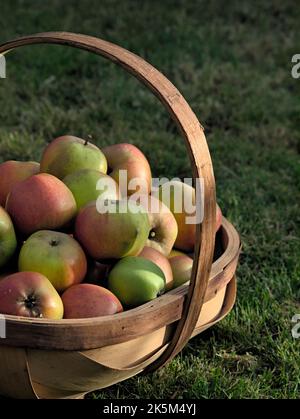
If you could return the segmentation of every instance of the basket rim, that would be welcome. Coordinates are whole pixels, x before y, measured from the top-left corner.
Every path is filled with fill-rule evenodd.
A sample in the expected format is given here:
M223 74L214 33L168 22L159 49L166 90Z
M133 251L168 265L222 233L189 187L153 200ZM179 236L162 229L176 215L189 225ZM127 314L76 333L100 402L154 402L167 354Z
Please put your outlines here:
M183 304L189 288L189 282L179 287L166 293L152 301L127 311L113 315L83 319L64 319L60 320L38 319L8 315L0 315L6 321L7 335L5 339L0 339L0 345L17 346L46 349L80 350L97 348L130 340L177 321L181 318ZM222 242L225 248L223 253L212 265L209 284L206 295L205 302L214 298L218 291L228 284L235 272L240 249L240 237L233 225L223 216L221 231Z

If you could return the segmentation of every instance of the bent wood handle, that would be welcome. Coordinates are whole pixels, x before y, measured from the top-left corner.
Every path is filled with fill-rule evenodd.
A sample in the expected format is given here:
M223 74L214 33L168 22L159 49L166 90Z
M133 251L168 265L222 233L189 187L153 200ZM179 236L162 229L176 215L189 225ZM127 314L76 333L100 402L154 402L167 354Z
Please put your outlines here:
M119 65L141 81L145 85L160 99L179 128L185 140L193 170L193 178L203 178L204 192L204 218L201 226L197 224L197 238L192 276L188 294L186 298L183 315L177 326L176 331L168 348L158 360L151 367L151 371L162 366L174 357L185 345L192 334L202 307L207 286L212 263L215 235L215 212L216 208L215 185L211 159L203 129L195 115L185 100L176 88L165 76L144 60L136 55L114 44L92 37L79 34L60 32L52 32L50 33L42 33L24 37L6 43L0 46L0 53L4 54L18 47L36 44L61 44L85 50L105 57Z

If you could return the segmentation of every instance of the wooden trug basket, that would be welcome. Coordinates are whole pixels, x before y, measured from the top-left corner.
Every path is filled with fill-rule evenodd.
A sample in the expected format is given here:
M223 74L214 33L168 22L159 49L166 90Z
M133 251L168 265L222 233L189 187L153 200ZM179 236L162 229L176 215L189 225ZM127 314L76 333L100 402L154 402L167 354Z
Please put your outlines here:
M216 241L223 253L213 262L215 243L215 214L216 208L215 185L211 159L202 126L184 98L169 80L157 70L138 56L116 45L93 37L73 33L53 32L23 37L0 46L0 55L19 47L36 44L61 44L89 51L105 57L118 64L146 85L161 101L179 128L185 140L192 166L194 179L202 177L204 184L204 220L197 228L197 242L195 248L191 282L169 292L149 303L117 315L88 319L52 321L45 319L30 319L6 315L6 339L0 339L0 394L16 398L81 398L88 392L107 387L144 371L152 371L164 365L180 352L190 338L203 331L222 319L233 307L236 294L236 282L235 275L240 249L240 239L234 227L224 218Z

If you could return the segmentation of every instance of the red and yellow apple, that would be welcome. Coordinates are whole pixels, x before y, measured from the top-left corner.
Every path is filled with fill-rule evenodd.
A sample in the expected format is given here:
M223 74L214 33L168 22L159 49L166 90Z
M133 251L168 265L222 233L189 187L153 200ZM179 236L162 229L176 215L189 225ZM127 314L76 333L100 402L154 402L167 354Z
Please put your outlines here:
M64 305L64 318L69 319L89 318L110 315L112 315L123 311L122 305L116 296L109 290L94 284L80 284L73 286L64 292L62 296L62 300Z
M47 229L53 230L62 228L73 219L76 213L76 202L71 192L64 183L52 175L42 173L31 177L23 181L18 183L14 186L7 199L6 208L11 217L16 228L23 234L28 235L38 230Z
M62 301L58 293L48 279L44 276L35 272L21 272L11 275L10 275L0 281L0 313L3 314L37 318L44 318L57 320L62 319L64 310Z
M102 150L107 160L109 170L109 174L119 185L123 196L131 195L138 190L141 190L134 183L137 181L143 183L144 187L143 193L150 195L152 178L150 165L144 154L134 145L125 143L108 146ZM120 171L126 171L127 175L127 181L124 187L125 191L122 191L122 180ZM130 187L129 183L131 183L132 189Z
M21 249L19 256L19 271L33 271L42 274L48 278L57 291L61 292L73 285L81 282L85 277L87 270L87 262L85 254L78 242L67 234L53 231L47 231L46 230L36 232L26 240Z
M197 219L196 214L196 193L194 188L188 184L174 179L173 181L167 182L160 188L159 196L163 203L168 206L176 219L178 227L178 234L175 242L174 247L184 252L191 252L193 251L196 239L196 233L197 223L195 222L187 223L188 218L192 218ZM222 222L222 213L220 208L217 204L216 211L216 221L215 232L219 229ZM185 207L187 202L190 207L191 213L188 212Z
M173 275L173 288L176 288L183 284L187 282L191 279L193 260L192 258L182 252L174 251L169 258L169 263L170 263Z
M159 196L163 203L169 207L175 218L178 226L178 232L174 247L187 252L193 251L195 242L196 232L196 224L187 224L187 217L193 216L195 214L187 214L184 207L184 202L189 202L193 205L195 205L195 189L186 183L174 180L174 181L167 182L161 187Z
M153 196L143 196L141 200L142 205L144 205L148 212L150 223L151 228L149 236L147 241L146 246L151 247L157 250L166 256L168 256L174 244L177 237L178 232L178 228L176 220L169 208L158 199Z
M87 141L77 137L66 135L67 136L58 137L49 144L44 151L41 161L41 172L45 173L49 173L63 180L68 175L76 171L83 169L91 169L99 171L106 174L107 170L107 162L105 156L97 146Z
M0 205L4 207L5 206L7 197L14 186L19 182L25 180L33 175L38 174L40 170L40 166L39 163L30 161L31 162L26 162L14 161L10 160L0 164Z
M126 256L133 256L139 254L145 245L150 231L149 215L135 204L124 199L119 201L103 201L102 205L90 204L81 210L76 220L75 229L75 236L82 245L90 257L96 260L115 259L119 259Z
M7 212L0 206L0 268L7 264L7 263L11 258L15 252L17 247L17 241L15 232L13 224L11 219Z

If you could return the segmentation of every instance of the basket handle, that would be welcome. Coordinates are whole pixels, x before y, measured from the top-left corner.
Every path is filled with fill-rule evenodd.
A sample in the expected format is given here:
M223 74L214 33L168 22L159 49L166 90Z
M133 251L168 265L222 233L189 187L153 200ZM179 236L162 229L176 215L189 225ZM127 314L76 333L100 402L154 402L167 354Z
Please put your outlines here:
M182 350L192 334L202 307L207 286L213 257L215 234L215 214L216 208L215 183L210 155L203 129L197 118L186 101L172 83L161 73L140 57L116 45L94 37L78 34L62 32L49 32L23 37L0 45L0 55L19 47L37 44L61 44L85 50L102 56L118 64L138 79L152 91L161 101L179 128L185 140L193 170L193 178L203 178L204 192L204 218L201 226L197 225L197 237L192 275L189 289L184 306L183 315L179 322L169 347L157 361L151 367L151 371L164 365Z

